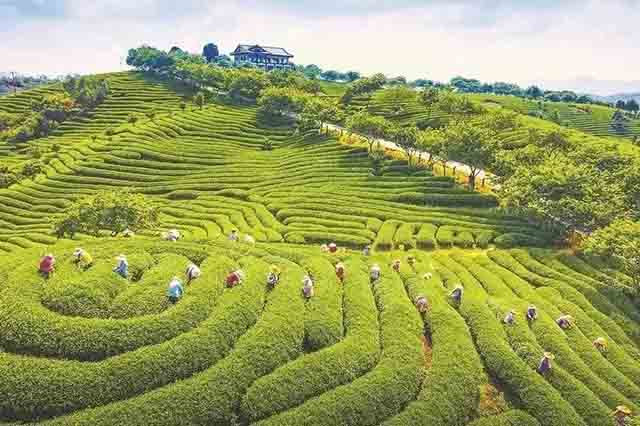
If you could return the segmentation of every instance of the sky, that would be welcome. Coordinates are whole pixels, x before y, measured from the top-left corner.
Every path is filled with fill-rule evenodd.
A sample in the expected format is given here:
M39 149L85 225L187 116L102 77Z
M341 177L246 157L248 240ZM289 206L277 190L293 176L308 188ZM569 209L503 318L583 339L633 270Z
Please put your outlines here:
M168 50L173 45L198 53L206 42L215 42L223 53L231 52L238 43L252 43L284 47L295 55L294 62L302 64L316 63L325 69L356 70L366 75L381 71L389 76L403 75L410 79L423 78L444 81L458 75L488 81L508 81L523 85L540 84L549 89L563 88L604 95L621 91L640 90L640 37L635 31L640 21L640 0L270 0L0 0L0 70L36 74L96 73L125 69L124 59L129 48L145 44Z

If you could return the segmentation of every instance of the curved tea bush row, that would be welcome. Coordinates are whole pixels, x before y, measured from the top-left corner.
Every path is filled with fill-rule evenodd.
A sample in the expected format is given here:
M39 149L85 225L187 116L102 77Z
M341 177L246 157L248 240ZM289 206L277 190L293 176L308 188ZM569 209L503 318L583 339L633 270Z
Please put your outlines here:
M523 411L517 410L512 410L498 415L481 418L469 424L468 426L540 426L540 423L535 418Z
M486 257L478 257L473 260L492 274L492 280L500 280L523 300L519 303L521 313L529 306L524 301L535 304L539 310L539 320L529 325L541 345L558 356L558 360L568 371L588 385L601 397L609 397L609 406L619 405L623 401L630 406L640 399L640 389L633 382L614 367L608 359L609 355L603 356L593 347L592 340L588 339L577 329L562 331L558 328L555 320L563 312L531 288L529 284L511 272L499 266ZM590 376L597 374L600 378L624 395L612 394L610 390L602 387L598 380ZM504 316L507 312L502 312L500 316ZM626 401L625 396L631 399ZM585 327L581 323L580 328Z
M344 283L344 301L346 337L335 345L302 357L278 369L271 374L257 380L249 389L243 400L241 408L242 417L253 422L289 409L313 397L336 387L350 382L373 368L378 360L380 348L378 337L378 327L377 312L369 284L369 278L366 266L360 260L346 260L345 265L347 273Z
M190 376L208 367L228 353L237 338L255 322L262 309L264 296L263 277L249 277L247 284L234 291L226 291L213 314L200 327L161 344L143 348L97 362L87 363L14 356L7 354L0 354L0 369L4 379L0 386L0 393L3 397L0 408L6 417L26 420L41 417L48 417L90 406L101 405L133 396ZM202 265L203 276L190 287L203 286L221 291L224 276L233 268L234 262L224 257L206 259ZM208 297L215 297L216 292L210 292Z
M384 423L385 426L422 425L428 426L462 424L469 418L476 408L483 371L482 363L477 353L470 333L463 319L447 302L439 275L429 267L430 259L420 258L419 274L402 273L409 298L413 301L420 295L426 296L432 308L424 315L425 326L429 331L431 340L433 344L432 363L426 374L421 391L416 400L408 405L401 413ZM427 272L433 273L430 279L424 279L421 275Z
M312 258L301 262L302 266L310 273L314 282L314 297L306 301L305 306L306 315L304 320L305 338L305 346L310 351L321 349L335 344L342 339L344 330L343 319L343 289L335 274L333 265L327 260L320 258Z
M197 375L134 398L102 407L81 412L68 417L63 417L44 424L88 424L105 425L120 424L141 425L159 422L166 424L230 424L235 415L235 408L249 385L259 377L272 371L279 365L289 361L300 353L303 336L303 318L302 299L297 292L303 273L299 268L286 266L280 283L270 295L264 312L254 327L242 336L229 355L212 367ZM265 262L251 260L250 264L261 269L263 278L268 268Z
M422 328L414 307L404 293L400 279L387 267L382 267L382 279L373 288L380 314L382 355L378 364L373 370L349 384L334 389L308 401L300 406L256 423L260 426L276 425L280 426L291 425L323 426L340 425L375 425L398 412L417 395L423 375L422 366L423 361L419 338Z
M539 362L540 354L546 350L551 350L558 358L557 363L561 365L565 371L574 377L566 375L560 383L567 387L564 382L572 383L577 390L568 393L582 396L574 401L566 397L590 424L596 424L608 415L608 409L601 403L604 402L611 407L622 404L633 406L629 400L593 372L571 349L569 345L564 344L562 332L545 310L541 311L539 320L529 326L525 320L517 321L514 325L504 328L513 348L517 349L530 364L535 366ZM456 260L481 283L488 293L496 298L492 303L494 312L498 318L503 318L510 308L518 307L518 312L525 312L529 303L516 299L504 282L495 276L488 270L467 258L456 256ZM592 346L591 350L595 356L597 352ZM553 380L556 376L549 376L554 384L558 387ZM562 374L564 370L558 370L554 373ZM586 413L592 413L587 419ZM568 334L577 330L569 330ZM599 418L595 413L601 413ZM590 342L586 344L591 347Z
M515 250L509 253L525 268L519 268L517 273L521 273L529 281L554 288L566 299L580 307L584 311L589 313L590 317L602 327L607 330L607 334L625 347L631 355L640 361L640 352L633 342L639 340L638 331L640 326L627 320L613 304L601 294L584 282L574 281L567 283L551 278L545 277L544 273L548 273L548 268L536 261L524 251Z
M499 380L507 385L541 424L552 426L585 425L584 420L566 400L554 388L535 372L533 367L520 359L507 342L507 336L494 315L488 309L479 286L468 273L458 266L450 259L444 256L437 256L436 270L442 275L448 287L460 282L465 286L465 296L459 310L468 324L475 339L476 346L482 357L489 372ZM464 274L461 278L458 273Z
M149 315L122 320L91 318L69 317L48 310L40 302L45 281L37 274L35 265L25 264L12 274L12 281L7 284L5 291L0 296L0 319L4 325L3 333L0 337L0 344L6 349L12 352L51 356L70 359L97 360L137 349L148 345L161 343L195 327L207 318L213 306L214 298L204 296L210 293L206 287L195 287L194 291L187 293L181 304L154 315ZM69 258L74 248L70 247L61 253L54 253L60 258ZM36 265L39 255L33 251L31 257ZM179 272L183 271L186 265L180 265ZM158 291L158 296L164 296L164 291Z

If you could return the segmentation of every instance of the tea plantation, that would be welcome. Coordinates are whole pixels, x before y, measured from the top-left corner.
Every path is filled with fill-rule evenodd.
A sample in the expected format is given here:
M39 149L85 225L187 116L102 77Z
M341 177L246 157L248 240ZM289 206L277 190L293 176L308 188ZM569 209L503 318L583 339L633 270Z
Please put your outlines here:
M640 413L640 313L631 297L632 279L595 261L552 248L557 236L529 218L499 210L492 195L469 192L447 178L408 168L404 161L386 160L382 176L370 176L370 161L365 148L339 144L334 136L299 137L290 126L272 127L259 124L255 108L214 103L201 108L181 105L189 91L136 73L108 74L111 96L88 116L65 121L49 137L21 145L0 145L0 164L15 169L31 159L33 146L40 147L45 173L0 191L0 425L298 425L614 426L613 410L620 404ZM77 236L75 241L55 239L51 225L74 200L104 189L126 189L145 194L160 210L160 227L128 238ZM184 297L174 306L166 298L167 285L174 275L182 279L188 262L199 264L203 276L186 285ZM29 98L51 86L0 98L0 110L15 114L29 105ZM36 272L41 255L51 252L57 257L56 272L47 281ZM80 245L94 257L94 265L82 271L72 261L73 250ZM129 280L112 271L119 253L129 258ZM240 267L246 274L241 284L231 289L224 285L226 275ZM545 351L555 354L551 370L542 376L536 370ZM281 268L280 282L271 290L265 282L271 264ZM300 292L304 275L314 278L314 296L306 300ZM255 238L256 244L226 241L232 229ZM159 235L172 227L184 235L178 242L163 241ZM563 313L575 318L575 327L564 330L555 323ZM419 295L427 297L429 309L421 314L414 304ZM374 264L381 266L381 278L372 283L368 273ZM593 341L601 336L609 342L605 353L594 348ZM319 244L337 242L337 253L322 253ZM335 264L343 262L347 273L342 282L336 277ZM457 285L465 289L460 303L449 296ZM539 318L527 322L525 312L535 304ZM512 325L502 320L511 309L517 314ZM398 272L390 266L394 259L402 261ZM371 256L361 253L365 245L372 245ZM144 114L134 123L127 119L133 114ZM266 139L273 149L263 150Z

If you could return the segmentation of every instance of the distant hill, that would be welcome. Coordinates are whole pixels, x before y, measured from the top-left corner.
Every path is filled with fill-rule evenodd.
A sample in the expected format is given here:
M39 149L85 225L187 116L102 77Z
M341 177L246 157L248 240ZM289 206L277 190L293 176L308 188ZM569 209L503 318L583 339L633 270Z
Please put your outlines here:
M640 103L640 91L632 93L622 93L606 96L589 95L592 99L600 101L614 104L620 100L627 101L631 100L635 100Z

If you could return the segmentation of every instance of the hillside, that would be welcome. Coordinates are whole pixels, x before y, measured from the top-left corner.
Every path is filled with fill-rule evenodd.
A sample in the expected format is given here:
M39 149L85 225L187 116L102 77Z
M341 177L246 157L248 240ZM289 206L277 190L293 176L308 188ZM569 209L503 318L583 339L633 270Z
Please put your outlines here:
M181 227L194 239L213 238L235 226L263 241L313 242L332 239L355 247L373 243L383 248L401 240L409 246L459 243L466 246L480 240L485 245L497 237L506 244L513 234L529 235L533 243L548 237L525 220L494 210L495 202L491 197L467 191L454 185L450 178L435 177L426 171L409 172L404 162L387 161L384 177L369 177L369 162L365 149L338 145L334 139L319 137L309 140L292 137L290 128L257 128L254 108L217 105L181 112L179 108L181 97L162 84L143 80L133 74L119 74L109 77L114 94L89 117L63 123L51 137L36 141L40 148L59 146L59 151L45 152L46 175L0 191L0 219L4 227L0 240L0 247L6 250L53 242L50 232L51 218L63 211L73 199L99 190L127 187L153 196L162 209L163 227ZM16 165L28 158L23 148L5 146L3 163ZM0 108L13 113L24 107L27 93L0 100ZM124 122L131 112L139 113L155 109L159 115L132 125ZM264 137L270 138L276 148L272 151L261 151ZM109 126L116 134L110 138L102 134Z
M50 136L19 144L0 143L0 165L17 170L35 159L36 147L45 172L0 190L0 379L0 425L37 424L47 425L422 426L613 426L611 411L620 404L640 413L640 317L632 279L595 258L579 257L555 246L559 236L530 217L497 208L495 196L470 191L424 168L409 168L405 160L383 159L382 176L372 176L370 156L362 146L342 144L334 134L299 135L288 122L278 126L262 124L255 106L240 106L218 100L197 108L190 88L136 72L106 74L111 94L91 113L64 121ZM77 236L75 240L56 240L51 225L75 200L99 191L128 189L144 194L160 210L160 225L130 238ZM354 104L408 125L424 119L448 121L448 115L407 104L397 113L377 95L357 99ZM0 98L0 111L20 115L39 95L62 90L52 85ZM182 278L190 261L200 266L203 275L185 286L185 296L174 306L167 301L167 284L174 276ZM547 121L525 116L523 127L500 136L518 146L532 128L556 126ZM37 273L38 259L47 252L58 258L55 274L47 280ZM94 257L93 266L83 271L72 262L72 252L80 245ZM112 272L118 254L129 257L129 280ZM225 277L240 267L246 273L241 285L226 289ZM536 372L545 351L554 353L553 368L543 375ZM280 282L271 290L265 283L271 264L281 268ZM314 278L314 295L309 300L300 295L304 275ZM227 241L232 228L257 240L255 244ZM162 240L161 231L177 227L184 237L176 243ZM601 143L601 138L576 131L570 135L582 144ZM564 330L555 319L569 313L577 322ZM326 96L337 96L343 88L334 84L322 84ZM335 242L341 247L333 254L320 251L320 244ZM528 322L524 315L531 304L537 306L538 318ZM429 308L421 313L414 304L420 296L427 297ZM343 261L347 274L342 282L336 277L336 264ZM369 269L377 263L382 277L371 282ZM601 336L609 347L601 353L592 343ZM464 289L460 303L450 296L458 285ZM513 325L502 321L511 309L516 315ZM364 245L372 245L372 255L363 255ZM397 272L390 266L395 259L402 261Z

